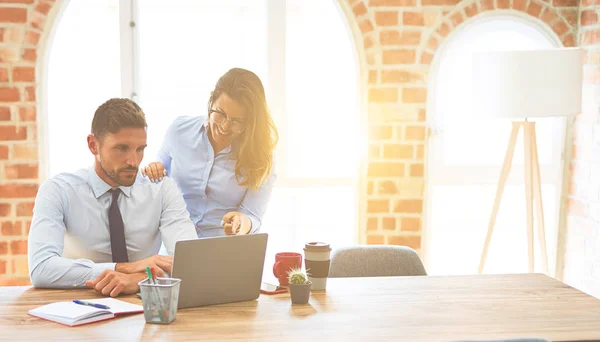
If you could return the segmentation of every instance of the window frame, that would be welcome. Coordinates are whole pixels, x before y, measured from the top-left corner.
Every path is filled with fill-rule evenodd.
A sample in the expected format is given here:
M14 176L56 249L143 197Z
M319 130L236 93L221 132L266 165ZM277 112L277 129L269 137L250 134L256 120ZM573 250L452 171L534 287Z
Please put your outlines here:
M368 119L367 114L368 104L366 99L368 74L367 62L361 30L353 14L351 6L344 1L338 0L326 0L332 2L337 8L354 46L354 57L358 81L358 119L360 150L356 151L359 156L359 163L355 177L325 178L286 178L286 157L285 148L277 148L275 157L278 174L277 187L286 188L331 187L351 187L355 195L355 211L349 214L356 218L356 226L352 228L353 240L359 243L366 243L366 202L367 182L366 178L367 162L367 137ZM262 0L267 3L268 27L268 61L280 59L281 63L269 63L269 71L268 82L270 86L267 94L270 108L278 126L280 135L279 146L285 146L287 129L285 111L285 48L277 48L277 46L285 46L286 1L276 0ZM44 57L38 58L36 68L40 76L40 85L38 89L38 138L39 180L43 181L48 178L49 168L48 133L48 82L47 71L49 59L48 49L52 44L57 31L58 24L71 0L64 0L49 13L47 20L48 29L43 31L40 42L38 55ZM119 0L119 10L121 65L121 96L136 100L139 83L139 64L135 62L139 55L139 31L136 24L139 4L138 0Z

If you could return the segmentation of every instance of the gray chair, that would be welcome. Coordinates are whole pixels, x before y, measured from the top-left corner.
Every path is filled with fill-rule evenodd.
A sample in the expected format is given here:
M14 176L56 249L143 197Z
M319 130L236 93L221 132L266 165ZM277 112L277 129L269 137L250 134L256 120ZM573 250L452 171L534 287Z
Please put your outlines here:
M418 255L412 248L401 246L377 245L361 245L335 249L332 253L329 275L330 278L355 277L399 276L423 276L427 275L424 267Z

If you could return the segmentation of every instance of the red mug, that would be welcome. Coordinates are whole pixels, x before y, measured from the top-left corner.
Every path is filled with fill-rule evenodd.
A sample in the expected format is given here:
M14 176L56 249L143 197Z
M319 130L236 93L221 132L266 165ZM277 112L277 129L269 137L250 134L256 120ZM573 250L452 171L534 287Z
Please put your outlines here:
M302 268L302 256L300 253L288 252L283 252L275 254L275 259L276 261L273 267L273 273L275 277L277 277L281 286L288 286L288 276L287 272L293 268Z

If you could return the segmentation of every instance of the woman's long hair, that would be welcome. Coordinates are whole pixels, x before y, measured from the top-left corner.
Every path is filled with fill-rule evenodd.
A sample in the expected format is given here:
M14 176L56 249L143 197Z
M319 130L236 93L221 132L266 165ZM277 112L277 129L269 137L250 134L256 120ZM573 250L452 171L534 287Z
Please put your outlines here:
M233 68L224 74L218 81L209 99L209 110L222 93L226 93L229 97L243 106L247 110L246 128L232 145L232 151L236 160L235 174L239 184L256 190L264 183L272 171L274 150L278 141L278 132L267 105L265 91L262 83L258 76L251 71L239 68Z

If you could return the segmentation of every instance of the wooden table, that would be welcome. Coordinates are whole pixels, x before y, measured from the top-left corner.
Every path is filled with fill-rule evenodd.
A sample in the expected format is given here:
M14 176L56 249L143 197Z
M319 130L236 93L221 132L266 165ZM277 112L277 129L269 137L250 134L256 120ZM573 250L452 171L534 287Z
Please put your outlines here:
M61 341L70 340L88 341L99 340L232 340L323 341L344 340L445 341L470 338L490 339L532 336L562 341L600 340L600 301L551 278L537 273L524 275L423 277L363 278L329 279L327 292L313 292L308 305L292 305L288 294L269 296L262 295L255 301L179 310L176 321L169 325L146 324L142 314L71 328L26 315L29 309L56 301L96 297L94 292L86 290L39 290L26 287L0 287L0 339L17 340ZM122 297L128 302L142 303L137 297Z

